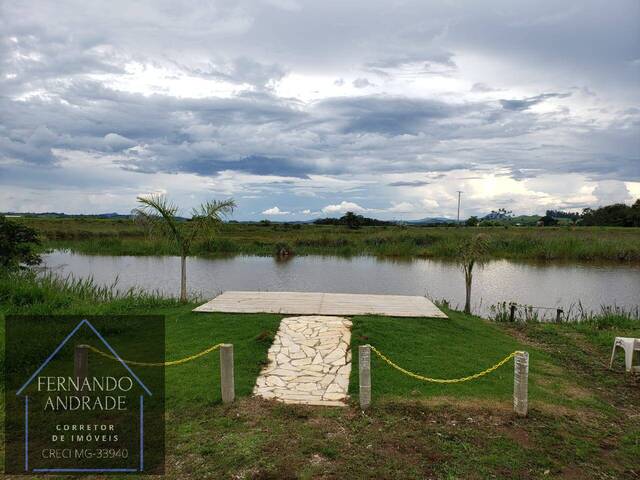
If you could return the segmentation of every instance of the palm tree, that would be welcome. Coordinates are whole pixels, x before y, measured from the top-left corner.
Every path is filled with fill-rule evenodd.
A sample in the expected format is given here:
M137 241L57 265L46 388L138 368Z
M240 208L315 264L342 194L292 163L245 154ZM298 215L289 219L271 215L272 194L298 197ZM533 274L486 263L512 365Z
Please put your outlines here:
M486 261L488 250L486 239L482 234L478 234L467 239L462 245L457 258L458 262L462 267L464 272L465 278L466 295L464 313L471 314L471 291L473 276L473 269L476 264L481 265Z
M177 217L178 207L173 204L163 195L154 194L147 196L138 196L137 200L141 206L131 211L135 219L145 225L149 232L168 237L176 244L179 250L181 259L181 288L180 299L183 303L187 301L186 277L186 261L195 240L210 237L225 216L232 213L236 205L233 199L208 201L193 209L191 221L183 221Z

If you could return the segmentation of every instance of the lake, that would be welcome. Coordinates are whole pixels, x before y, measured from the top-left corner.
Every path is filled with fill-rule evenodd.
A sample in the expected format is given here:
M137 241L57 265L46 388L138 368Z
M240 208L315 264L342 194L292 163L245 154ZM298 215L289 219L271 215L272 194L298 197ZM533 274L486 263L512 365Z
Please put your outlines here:
M455 263L430 259L416 259L400 260L361 256L348 258L331 256L296 256L284 261L270 257L236 256L227 258L189 258L187 268L188 286L191 293L209 299L225 290L304 291L422 295L426 295L433 299L447 299L456 307L464 304L464 283L462 271ZM474 277L473 298L474 311L487 316L491 304L514 301L523 304L547 307L575 308L579 301L588 311L598 311L602 305L616 305L634 309L640 302L640 269L638 265L618 264L526 263L503 260L495 260L476 270ZM177 296L179 292L180 265L178 257L162 256L106 256L77 254L64 251L55 251L44 256L45 265L57 274L64 276L71 274L77 277L93 277L98 284L113 284L117 278L119 290L135 287Z

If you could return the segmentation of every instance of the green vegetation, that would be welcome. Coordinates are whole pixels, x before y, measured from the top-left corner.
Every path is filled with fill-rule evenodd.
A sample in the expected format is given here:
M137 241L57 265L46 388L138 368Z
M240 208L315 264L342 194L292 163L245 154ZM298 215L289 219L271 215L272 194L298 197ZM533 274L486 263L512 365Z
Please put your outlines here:
M583 212L579 221L584 225L588 226L595 225L632 227L640 227L640 198L631 207L624 204L615 204L602 207L595 209L585 209Z
M640 227L640 198L631 205L620 203L603 206L594 209L586 207L581 213L558 210L546 210L545 215L541 217L536 215L526 215L514 216L512 212L503 208L493 211L481 219L480 226L514 225L535 226L541 221L544 226L563 225L596 226Z
M561 311L560 322L576 323L596 329L619 327L624 328L631 328L630 326L640 324L640 305L629 307L614 305L601 305L599 311L587 309L579 302L570 306L565 310ZM541 308L529 305L512 304L516 306L514 313L514 321L531 323L542 322L557 322L557 308ZM511 322L510 311L511 303L501 302L490 306L489 319L499 322Z
M191 254L205 256L243 254L274 255L279 244L285 245L296 254L370 255L398 257L426 257L455 259L461 247L468 238L481 231L487 240L488 257L528 260L635 261L640 261L640 228L592 227L446 227L390 226L350 228L346 226L333 226L302 224L248 224L227 223L221 225L215 238L196 241L191 248ZM144 229L130 220L22 218L18 221L37 229L46 248L67 248L82 253L124 255L179 255L180 251L172 241L147 236Z
M474 216L470 216L465 222L465 226L470 227L474 227L478 226L480 222L479 221L478 217Z
M465 302L464 311L467 315L471 313L471 293L473 278L473 269L476 264L480 266L486 261L488 252L487 243L483 235L478 234L469 238L462 244L456 259L463 269L465 278Z
M36 231L30 227L25 225L7 220L4 216L0 216L0 267L9 270L19 269L22 265L36 265L40 263L41 259L35 250L40 244Z
M165 195L138 196L139 207L133 211L134 220L141 224L149 234L154 234L174 244L178 250L181 260L181 278L180 301L187 302L186 269L187 258L191 253L192 245L198 240L206 242L212 240L216 228L221 222L223 217L231 213L235 207L235 202L231 199L223 201L212 200L203 203L192 211L192 217L189 222L182 221L177 217L178 207L170 202Z
M345 225L350 228L353 229L359 228L363 226L388 226L396 224L396 222L379 220L374 218L366 217L356 214L350 211L345 213L346 214L339 218L330 217L317 219L313 223L317 225Z
M180 358L221 341L234 343L238 400L229 406L220 403L217 354L180 366L167 368L167 444L166 478L443 478L637 478L640 451L639 378L623 373L621 357L611 372L605 369L614 335L640 336L640 324L593 317L592 322L564 324L527 323L509 324L486 321L473 316L447 310L449 320L369 317L354 317L352 341L354 363L350 388L354 404L344 409L285 405L248 397L281 317L274 315L196 314L190 311L197 303L182 304L176 300L132 291L117 296L111 288L100 288L87 281L66 281L48 277L39 279L25 271L0 275L0 313L103 314L141 313L166 315L166 359ZM530 351L530 416L523 420L511 412L512 363L477 381L454 385L423 384L401 375L374 356L372 363L374 406L364 414L357 407L357 345L370 342L399 364L418 373L453 378L486 368L517 348ZM0 322L0 336L4 337L4 322Z

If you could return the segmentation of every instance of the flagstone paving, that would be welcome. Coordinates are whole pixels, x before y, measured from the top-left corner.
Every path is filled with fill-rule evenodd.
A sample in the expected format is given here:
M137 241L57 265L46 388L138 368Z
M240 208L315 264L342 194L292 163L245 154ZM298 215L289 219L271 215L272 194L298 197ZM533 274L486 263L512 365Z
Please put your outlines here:
M298 315L346 316L357 315L383 315L397 317L414 317L447 318L447 315L443 312L424 296L354 294L308 292L286 292L226 291L217 297L194 309L194 312L268 313L274 313Z
M261 373L254 388L254 394L266 398L279 400L288 403L298 403L316 405L345 406L347 398L351 361L350 340L352 322L346 318L329 316L301 316L284 318L268 353L269 364Z

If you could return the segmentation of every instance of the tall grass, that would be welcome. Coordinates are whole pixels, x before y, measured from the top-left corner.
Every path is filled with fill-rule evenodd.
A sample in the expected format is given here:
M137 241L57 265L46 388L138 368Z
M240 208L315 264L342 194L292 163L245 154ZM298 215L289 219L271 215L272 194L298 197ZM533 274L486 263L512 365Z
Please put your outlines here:
M97 313L107 304L112 312L125 312L131 309L137 309L146 307L171 306L180 304L177 299L163 296L156 292L146 292L141 289L131 288L123 291L118 288L117 281L110 285L97 285L92 278L59 277L52 273L39 274L33 271L8 272L4 271L0 273L0 314L28 312L32 314L75 313L80 311L88 313Z
M263 226L254 224L224 224L215 239L202 241L194 245L193 254L204 256L239 254L273 255L278 244L289 244L296 254L370 255L392 257L413 257L455 258L467 238L481 231L487 239L489 255L494 258L503 258L527 260L640 261L640 228L578 227L493 227L471 228L404 226L365 227L358 229L336 226L275 224ZM81 253L123 255L175 255L179 253L176 245L168 241L148 238L143 230L132 222L124 220L39 219L21 219L39 232L46 248L68 248Z
M580 301L571 305L563 313L561 319L562 323L578 324L596 329L625 328L640 328L640 305L628 307L616 305L601 305L598 311L587 309ZM518 305L515 313L514 320L519 323L553 323L556 319L556 309L543 309L528 305ZM506 302L501 302L490 307L490 319L497 322L510 322L510 304Z

